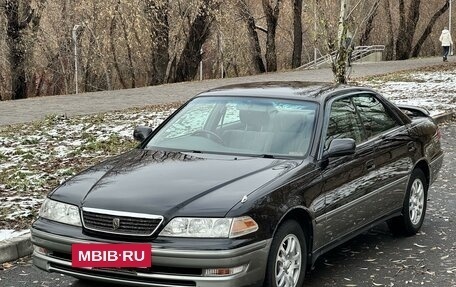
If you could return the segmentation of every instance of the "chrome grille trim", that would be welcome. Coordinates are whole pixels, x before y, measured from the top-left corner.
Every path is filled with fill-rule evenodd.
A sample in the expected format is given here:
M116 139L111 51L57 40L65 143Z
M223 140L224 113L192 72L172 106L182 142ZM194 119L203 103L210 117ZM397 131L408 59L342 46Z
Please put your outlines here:
M130 236L148 237L153 235L160 226L164 220L163 216L140 213L127 212L102 209L95 208L83 207L81 214L82 224L85 229L102 233ZM111 225L112 224L105 221L110 221L112 217L122 217L121 222L123 223L128 222L131 224L126 226L124 225L121 227L122 231L109 230ZM143 233L134 231L138 231L142 230L146 231L147 227L153 230ZM86 212L91 213L90 217L84 218L84 213ZM159 222L150 222L154 220ZM96 228L98 224L99 228Z

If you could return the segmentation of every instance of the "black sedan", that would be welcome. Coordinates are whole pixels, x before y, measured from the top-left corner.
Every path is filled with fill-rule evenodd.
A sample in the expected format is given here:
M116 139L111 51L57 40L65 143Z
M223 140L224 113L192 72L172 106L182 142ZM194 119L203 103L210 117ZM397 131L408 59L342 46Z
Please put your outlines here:
M412 107L397 107L372 90L361 87L299 82L272 82L228 86L202 93L186 103L155 130L145 127L136 128L133 136L141 142L138 148L94 166L77 175L49 193L32 228L32 239L34 246L34 264L43 270L61 273L84 279L143 286L195 286L204 287L227 286L303 286L306 274L320 255L377 224L386 221L394 234L409 236L418 232L425 217L429 187L435 180L443 162L439 129L425 110ZM151 244L153 266L144 268L78 268L72 265L71 249L75 243L139 243Z

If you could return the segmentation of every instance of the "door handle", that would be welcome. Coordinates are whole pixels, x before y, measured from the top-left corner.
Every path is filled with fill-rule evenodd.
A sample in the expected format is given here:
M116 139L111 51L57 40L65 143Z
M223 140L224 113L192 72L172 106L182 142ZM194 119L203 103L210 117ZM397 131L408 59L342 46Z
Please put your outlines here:
M416 146L414 142L409 142L407 145L408 151L410 152L414 152L416 150Z
M366 170L369 171L370 171L374 170L376 166L375 165L375 164L373 160L370 160L366 162L365 167L366 165Z

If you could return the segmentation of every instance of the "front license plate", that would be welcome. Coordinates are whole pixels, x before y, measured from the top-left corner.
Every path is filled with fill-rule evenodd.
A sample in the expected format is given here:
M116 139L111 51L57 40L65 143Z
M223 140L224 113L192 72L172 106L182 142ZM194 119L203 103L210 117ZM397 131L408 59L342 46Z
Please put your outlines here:
M97 268L103 267L106 268L130 268L134 267L139 268L144 268L151 267L152 255L152 249L150 244L73 244L71 248L72 258L72 267Z

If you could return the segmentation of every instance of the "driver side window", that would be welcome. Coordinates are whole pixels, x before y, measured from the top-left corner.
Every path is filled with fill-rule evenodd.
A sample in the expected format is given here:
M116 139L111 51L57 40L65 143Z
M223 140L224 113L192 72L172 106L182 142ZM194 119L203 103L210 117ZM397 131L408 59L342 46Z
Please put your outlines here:
M326 135L325 144L325 150L328 149L330 144L333 139L344 138L350 138L354 139L357 144L364 140L364 133L362 125L358 116L355 108L350 98L343 98L336 100L332 103L328 127Z

